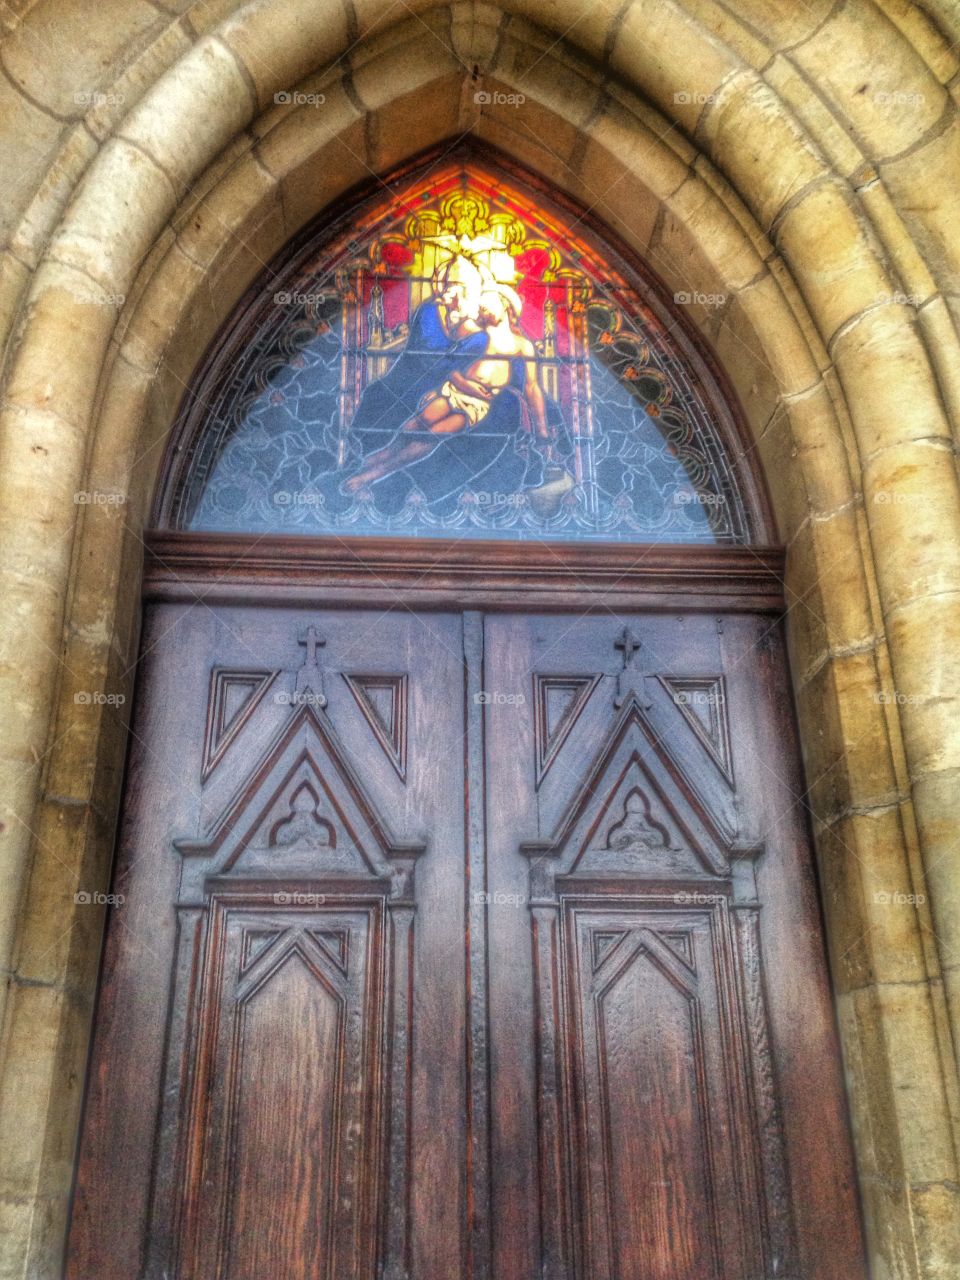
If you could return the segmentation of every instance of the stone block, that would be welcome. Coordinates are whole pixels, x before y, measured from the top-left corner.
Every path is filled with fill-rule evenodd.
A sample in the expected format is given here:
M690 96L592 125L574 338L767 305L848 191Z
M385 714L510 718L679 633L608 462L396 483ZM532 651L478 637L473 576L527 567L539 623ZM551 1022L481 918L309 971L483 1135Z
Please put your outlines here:
M54 160L44 174L24 212L22 220L13 232L10 243L13 251L21 261L36 267L51 235L63 213L83 173L98 152L98 145L84 126L76 125L64 132L61 145Z
M710 157L750 206L762 230L768 235L788 202L795 200L800 193L822 179L824 171L823 156L808 139L801 125L769 86L751 71L731 78L720 87L706 112L699 134Z
M0 244L5 246L10 243L21 217L33 198L56 153L64 127L64 123L51 117L23 97L5 77L0 76L0 169L4 176L4 197L0 211ZM24 146L24 139L29 139L29 147Z
M832 7L832 0L806 0L802 6L785 6L778 0L738 0L736 13L741 22L750 27L764 40L771 49L782 49L798 43L808 37L827 17Z
M777 243L796 278L806 301L815 318L824 343L828 347L840 328L860 313L894 300L897 288L884 267L866 223L858 216L848 192L837 183L823 182L810 189L785 213L776 236Z
M484 72L489 70L502 40L503 30L508 20L499 6L477 0L461 0L450 5L449 41L454 55L466 67L478 66ZM614 0L601 0L597 6L598 26L603 22L603 11L612 4ZM545 1L550 7L550 0Z
M16 960L17 975L31 983L54 987L69 983L75 990L95 980L103 926L103 909L93 902L95 892L106 893L112 847L100 848L97 856L92 856L98 833L96 822L88 806L64 804L46 800L39 805L35 818L36 835L21 928L21 944ZM91 902L76 901L85 894L90 896Z
M534 34L536 26L541 29L535 33L542 41L546 32L549 44L562 35L563 40L585 51L594 59L602 59L608 45L614 41L622 19L622 0L596 0L588 6L569 5L557 0L526 0L522 7L523 17L513 16L507 20L507 38L521 39ZM459 9L463 14L460 22L463 27L477 10L488 23L491 10L501 21L504 17L502 9L488 4L455 4L454 15ZM467 57L469 46L462 48L463 56Z
M643 86L646 94L670 120L676 120L691 135L720 88L743 64L732 51L713 38L682 5L671 0L657 0L657 3L633 3L620 18L609 54L610 67L632 83Z
M158 236L175 208L175 192L170 178L148 154L125 139L116 138L106 145L87 173L74 202L51 240L51 256L89 276L93 287L99 285L107 296L126 296L137 273L143 253Z
M840 410L825 380L813 388L809 393L790 398L783 406L783 410L790 420L797 464L802 474L808 502L808 513L815 517L829 514L855 500L858 496Z
M365 110L372 111L400 97L412 95L439 79L457 74L463 69L451 46L445 28L434 19L430 21L417 21L380 33L354 46L349 58L350 76L357 97ZM416 116L409 116L407 124L415 123Z
M7 250L0 253L0 356L13 333L18 320L21 304L30 279L30 270Z
M121 357L147 375L153 375L164 354L172 332L182 323L191 324L189 301L202 290L206 275L205 268L184 253L178 244L171 242L161 264L155 270L136 301L136 305L123 318L125 322L118 336Z
M782 394L782 386L778 378L779 353L771 353L767 348L772 338L776 341L774 331L757 325L758 313L762 310L755 293L747 289L751 295L745 305L743 292L727 295L723 310L717 312L717 327L711 335L710 345L734 389L748 422L753 440L759 439L776 411ZM766 292L771 303L776 303L778 291L768 285ZM789 471L786 476L770 477L776 484L782 481L793 483ZM781 307L781 315L789 325L790 318ZM782 329L779 336L785 338Z
M41 0L32 7L28 20L5 39L3 59L8 76L34 100L56 116L80 118L90 109L95 93L111 91L113 70L123 61L128 49L140 46L161 30L162 20L155 7L145 0L99 0L94 6L65 4L60 0Z
M796 320L793 307L773 273L766 273L737 293L734 310L743 312L757 338L754 345L769 373L779 395L790 396L808 392L819 383L821 375L817 360L802 326ZM775 406L767 395L768 419Z
M409 94L405 94L385 104L367 124L368 162L371 175L388 172L419 152L461 134L458 86L460 82L453 76L427 83Z
M277 94L292 94L303 79L346 51L350 44L346 5L335 3L318 5L315 0L258 0L257 4L246 4L240 13L225 20L217 29L217 35L240 59L256 87L259 105L263 107L274 101Z
M188 220L180 225L178 239L183 253L206 271L231 243L241 245L247 242L250 226L260 223L271 214L271 206L279 206L279 184L251 154L247 153L234 164L202 202L193 207Z
M764 78L800 123L808 136L823 153L832 170L846 178L850 178L864 165L864 154L857 142L843 126L842 120L833 112L814 89L810 79L794 62L789 51L773 58L763 72Z
M215 38L205 37L163 75L124 121L120 136L133 143L156 162L180 196L210 160L228 144L252 119L256 106L249 83L231 50ZM181 126L182 120L201 119L204 128L192 131Z
M920 146L908 145L904 154L879 165L879 172L894 204L902 216L909 238L930 268L942 292L960 293L960 247L956 242L956 229L960 214L960 128L955 119L938 134Z
M875 550L884 609L889 613L905 602L940 593L960 592L960 493L952 449L946 441L920 440L888 447L867 462L863 471L865 509Z
M960 769L960 606L954 593L942 596L926 597L901 605L886 620L901 715L905 747L912 781L929 773ZM923 826L923 812L918 808L918 823Z
M69 1039L85 1040L89 1028L90 1004L60 989L15 983L10 1001L2 1091L0 1095L0 1148L5 1156L0 1173L0 1194L29 1196L38 1190L48 1191L59 1182L59 1191L67 1190L72 1173L72 1141L69 1162L63 1163L65 1144L61 1144L56 1174L50 1164L51 1126L61 1131L65 1121L74 1128L78 1118L83 1081L79 1072L62 1075L63 1051Z
M18 408L53 414L66 426L65 437L83 435L98 385L107 344L126 296L108 291L80 271L49 262L36 273L27 303L29 331L16 349L7 382L7 399ZM51 459L53 466L73 455L59 447ZM43 457L35 447L34 457Z
M926 925L926 886L914 884L903 856L905 833L898 806L865 814L855 813L815 830L822 895L829 926L834 984L843 993L877 983L924 983L928 977L922 932Z
M800 66L839 116L848 120L850 129L874 157L889 155L912 145L942 115L946 102L946 95L908 41L893 39L893 29L875 7L858 3L839 6L807 39L791 50L790 57Z
M649 189L649 175L641 164L639 173L629 164L620 149L600 139L603 133L600 129L588 139L580 157L576 173L571 172L567 184L606 226L639 256L645 257L661 208L659 198ZM659 146L651 150L661 151Z
M835 339L833 353L853 423L860 456L867 462L872 454L886 447L920 439L949 439L950 433L934 374L917 331L913 310L901 304L879 305L865 314Z

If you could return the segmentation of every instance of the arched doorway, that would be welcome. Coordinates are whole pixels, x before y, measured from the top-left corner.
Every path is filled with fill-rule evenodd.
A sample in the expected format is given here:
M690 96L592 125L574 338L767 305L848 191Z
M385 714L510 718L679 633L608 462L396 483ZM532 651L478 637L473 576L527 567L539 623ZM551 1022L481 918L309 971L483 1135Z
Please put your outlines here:
M464 154L408 170L312 230L258 281L204 364L181 411L150 544L144 666L116 883L144 927L110 929L71 1245L71 1274L114 1276L532 1277L847 1280L863 1273L851 1157L777 616L780 556L722 381L638 266L610 247L586 219L506 169Z

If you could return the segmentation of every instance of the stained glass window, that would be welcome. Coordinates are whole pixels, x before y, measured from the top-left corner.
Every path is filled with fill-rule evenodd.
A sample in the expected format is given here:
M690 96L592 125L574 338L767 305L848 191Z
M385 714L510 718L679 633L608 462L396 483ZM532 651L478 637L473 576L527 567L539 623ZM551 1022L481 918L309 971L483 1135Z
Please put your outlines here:
M483 167L457 162L366 204L280 268L226 346L230 358L213 361L184 407L181 460L166 506L167 523L195 530L736 543L750 540L750 519L737 482L734 446L692 357L626 274L570 216L526 194Z

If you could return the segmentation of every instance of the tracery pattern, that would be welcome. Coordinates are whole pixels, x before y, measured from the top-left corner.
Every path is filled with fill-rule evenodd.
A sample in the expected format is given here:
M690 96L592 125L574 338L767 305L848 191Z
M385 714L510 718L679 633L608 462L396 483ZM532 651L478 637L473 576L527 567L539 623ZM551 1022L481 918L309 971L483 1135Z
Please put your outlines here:
M747 542L751 531L727 447L699 379L668 330L613 266L555 215L479 167L454 164L357 215L278 283L241 354L202 392L203 427L188 444L167 518L177 527L194 529L685 542Z

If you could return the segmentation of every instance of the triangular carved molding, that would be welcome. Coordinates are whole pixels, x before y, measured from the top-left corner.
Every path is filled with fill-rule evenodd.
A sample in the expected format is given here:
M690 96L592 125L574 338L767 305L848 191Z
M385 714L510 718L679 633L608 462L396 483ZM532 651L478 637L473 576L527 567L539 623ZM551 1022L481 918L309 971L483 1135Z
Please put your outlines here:
M549 860L550 875L615 875L619 877L728 877L732 855L740 853L734 834L725 830L684 769L657 731L636 697L631 695L551 837L525 843L520 847L529 857Z
M425 848L425 840L402 840L395 835L365 789L326 713L309 703L298 705L203 837L176 840L175 846L184 856L183 891L190 897L201 892L205 877L334 878L375 878L392 882L395 892L400 892L400 882L412 875L414 860Z
M730 785L734 784L725 684L723 677L691 677L661 676L660 679L674 703Z
M367 675L342 673L343 678L391 764L401 779L405 781L407 760L407 707L408 679L406 674L388 675Z
M536 763L536 788L540 786L601 678L601 674L585 675L564 675L535 673L533 677L535 755Z
M201 779L204 783L220 762L231 744L251 717L276 678L278 671L214 668L211 673L201 774Z

